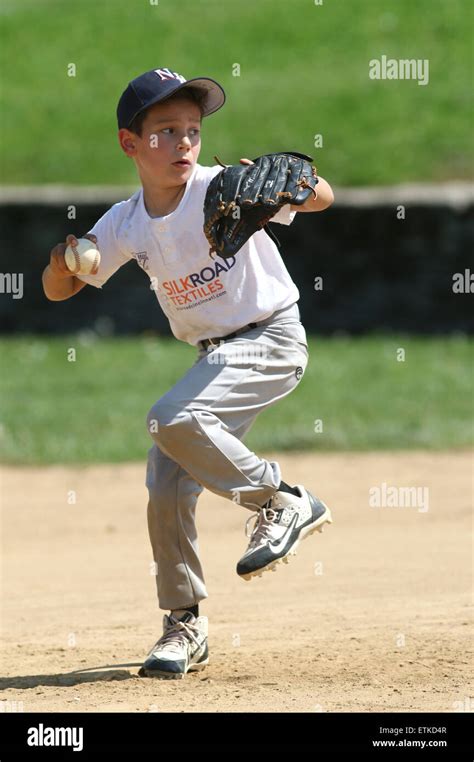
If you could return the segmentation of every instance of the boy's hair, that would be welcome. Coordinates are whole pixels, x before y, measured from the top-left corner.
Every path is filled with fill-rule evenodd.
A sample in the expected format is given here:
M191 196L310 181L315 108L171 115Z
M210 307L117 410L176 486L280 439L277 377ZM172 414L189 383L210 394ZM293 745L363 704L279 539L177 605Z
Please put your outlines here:
M202 116L203 110L202 106L207 95L201 91L191 87L189 87L177 92L159 103L168 103L174 100L181 99L186 99L196 104L199 108ZM152 104L152 105L140 112L133 120L128 128L132 132L141 137L142 135L143 123L150 109L157 104Z

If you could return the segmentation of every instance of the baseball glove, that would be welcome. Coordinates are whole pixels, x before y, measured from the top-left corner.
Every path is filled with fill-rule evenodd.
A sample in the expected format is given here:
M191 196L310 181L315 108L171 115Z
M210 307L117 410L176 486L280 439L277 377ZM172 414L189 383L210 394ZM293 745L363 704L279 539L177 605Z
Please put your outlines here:
M303 154L290 152L284 152L261 156L253 160L254 164L225 166L216 155L215 160L225 168L212 179L208 187L204 203L204 232L210 245L210 256L214 252L225 259L233 256L253 234L265 226L284 204L302 205L312 193L317 198L315 187L318 182L316 166L312 166L312 158Z

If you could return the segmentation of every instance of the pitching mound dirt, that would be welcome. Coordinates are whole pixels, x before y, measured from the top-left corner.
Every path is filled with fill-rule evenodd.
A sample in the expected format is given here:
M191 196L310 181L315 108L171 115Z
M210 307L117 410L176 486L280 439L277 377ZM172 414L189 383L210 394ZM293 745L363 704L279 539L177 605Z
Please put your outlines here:
M210 618L210 667L176 682L138 678L138 668L161 632L162 612L158 609L146 519L145 466L137 464L83 468L3 468L3 516L2 631L4 643L0 699L5 711L254 711L461 711L470 707L468 636L471 554L470 528L472 453L266 454L279 462L286 481L304 484L332 506L334 525L304 541L289 565L246 583L237 577L234 566L247 545L243 530L248 511L205 490L198 504L200 543L209 595L200 610ZM419 487L417 505L371 505L371 500L392 503L402 494L399 487Z

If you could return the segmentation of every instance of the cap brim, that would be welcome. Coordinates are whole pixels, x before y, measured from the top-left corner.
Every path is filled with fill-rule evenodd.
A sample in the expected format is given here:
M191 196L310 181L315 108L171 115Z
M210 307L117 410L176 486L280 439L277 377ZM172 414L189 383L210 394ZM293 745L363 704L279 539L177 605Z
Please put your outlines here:
M221 86L215 81L209 78L193 78L195 79L188 80L173 91L173 95L177 92L188 87L192 87L205 93L207 97L203 105L203 116L207 116L217 111L224 105L226 98L225 93Z

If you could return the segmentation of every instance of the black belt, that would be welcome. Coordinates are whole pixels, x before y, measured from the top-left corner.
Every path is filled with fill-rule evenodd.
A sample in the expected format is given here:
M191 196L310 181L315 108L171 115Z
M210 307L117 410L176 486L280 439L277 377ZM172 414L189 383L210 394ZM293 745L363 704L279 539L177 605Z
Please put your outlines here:
M242 328L238 329L232 333L222 337L217 337L205 339L198 342L201 348L206 350L210 346L214 346L218 347L222 341L234 338L242 333L254 328L257 327L257 323L250 323Z

